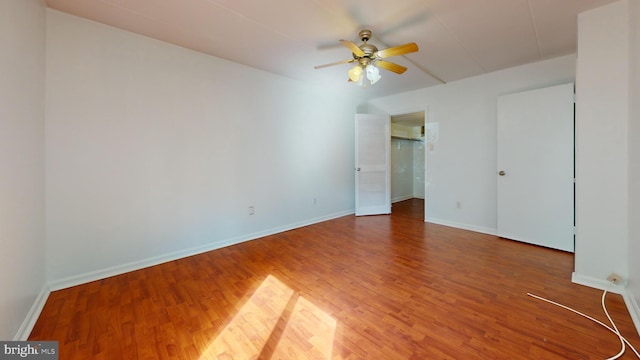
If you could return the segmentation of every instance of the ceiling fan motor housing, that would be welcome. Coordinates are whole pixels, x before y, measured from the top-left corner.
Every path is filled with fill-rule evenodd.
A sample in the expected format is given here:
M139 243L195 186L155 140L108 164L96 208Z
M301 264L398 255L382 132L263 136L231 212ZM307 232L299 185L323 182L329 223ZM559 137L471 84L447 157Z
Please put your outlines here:
M362 66L366 66L374 60L375 56L374 54L378 51L377 47L371 44L366 43L371 37L372 33L371 30L364 29L359 32L359 36L363 42L359 47L365 55L361 56L357 56L356 54L353 54L354 58L359 61Z

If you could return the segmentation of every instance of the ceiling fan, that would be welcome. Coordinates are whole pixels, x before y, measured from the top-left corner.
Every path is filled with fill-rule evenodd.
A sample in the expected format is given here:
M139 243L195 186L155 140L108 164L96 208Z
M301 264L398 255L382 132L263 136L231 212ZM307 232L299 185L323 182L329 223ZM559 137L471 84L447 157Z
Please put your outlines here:
M352 41L344 40L339 40L342 45L352 51L353 59L344 60L314 67L316 69L337 65L357 62L357 65L348 72L350 82L353 82L363 86L363 74L366 74L367 79L373 84L381 78L378 68L380 68L399 74L403 73L408 69L405 67L382 59L384 59L395 56L402 55L418 51L418 46L414 43L410 43L381 50L378 50L376 46L368 43L368 41L371 37L372 33L370 30L364 29L359 32L360 39L364 42L359 46Z

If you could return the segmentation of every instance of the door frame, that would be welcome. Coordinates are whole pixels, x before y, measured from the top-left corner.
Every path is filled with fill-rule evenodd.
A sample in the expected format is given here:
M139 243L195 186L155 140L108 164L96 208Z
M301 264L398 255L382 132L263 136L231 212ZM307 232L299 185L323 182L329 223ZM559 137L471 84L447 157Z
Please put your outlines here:
M427 179L428 169L428 163L427 140L425 136L424 149L424 172L423 176L424 180L424 208L423 221L427 222L428 192L428 183ZM397 109L389 112L389 117L419 112L424 112L423 124L426 128L427 121L429 117L428 110L428 106L420 106L418 107L413 107ZM393 205L391 210L393 213Z

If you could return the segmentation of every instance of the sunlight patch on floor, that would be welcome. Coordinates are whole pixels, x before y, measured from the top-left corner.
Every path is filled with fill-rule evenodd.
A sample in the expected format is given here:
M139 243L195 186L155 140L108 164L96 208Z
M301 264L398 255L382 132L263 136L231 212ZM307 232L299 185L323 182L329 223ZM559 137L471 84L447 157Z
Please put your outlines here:
M334 319L303 297L299 296L290 288L270 274L260 285L249 299L202 354L199 360L212 359L267 359L271 358L284 359L331 359L337 323Z
M331 359L336 329L336 320L318 308L303 297L299 297L296 302L294 308L280 340L273 354L272 358L277 359Z

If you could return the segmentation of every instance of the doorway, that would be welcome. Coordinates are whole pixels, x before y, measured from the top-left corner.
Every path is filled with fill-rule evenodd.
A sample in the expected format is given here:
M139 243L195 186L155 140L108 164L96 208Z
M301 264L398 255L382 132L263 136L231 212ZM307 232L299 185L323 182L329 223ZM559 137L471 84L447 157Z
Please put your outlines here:
M426 176L425 139L426 110L406 113L391 115L391 194L392 210L406 207L425 209L425 180ZM425 219L424 210L422 210L421 220Z

